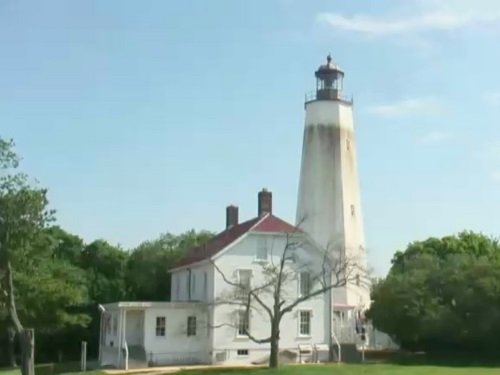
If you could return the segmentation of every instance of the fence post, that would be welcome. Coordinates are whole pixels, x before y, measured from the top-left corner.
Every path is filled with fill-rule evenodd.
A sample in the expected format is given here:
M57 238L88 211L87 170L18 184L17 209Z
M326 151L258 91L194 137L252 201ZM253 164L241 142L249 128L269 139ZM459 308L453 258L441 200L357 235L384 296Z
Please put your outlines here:
M81 371L84 372L86 371L87 363L87 342L83 341L82 340L81 349Z

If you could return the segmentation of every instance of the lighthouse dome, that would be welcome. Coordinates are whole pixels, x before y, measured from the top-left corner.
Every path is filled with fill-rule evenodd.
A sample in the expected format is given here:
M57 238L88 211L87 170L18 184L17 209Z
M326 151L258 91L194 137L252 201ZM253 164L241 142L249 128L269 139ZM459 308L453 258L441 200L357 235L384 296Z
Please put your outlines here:
M342 71L339 65L334 62L331 56L332 55L328 55L326 64L324 64L320 65L317 71L322 73L325 72L338 71Z

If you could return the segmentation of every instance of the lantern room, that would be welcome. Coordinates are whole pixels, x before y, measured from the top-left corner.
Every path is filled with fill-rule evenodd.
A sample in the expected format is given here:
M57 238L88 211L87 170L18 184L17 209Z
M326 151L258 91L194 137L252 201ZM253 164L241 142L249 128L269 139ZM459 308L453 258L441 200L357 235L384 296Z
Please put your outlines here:
M343 81L344 73L337 64L332 61L331 55L328 55L326 64L321 65L315 73L316 79L316 100L339 100L341 97L343 86Z

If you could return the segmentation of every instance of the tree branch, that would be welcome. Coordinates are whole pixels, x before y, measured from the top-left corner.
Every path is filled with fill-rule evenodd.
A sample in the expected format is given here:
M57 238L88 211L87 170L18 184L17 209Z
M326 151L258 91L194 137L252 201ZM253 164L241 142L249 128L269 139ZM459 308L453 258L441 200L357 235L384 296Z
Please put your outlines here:
M266 289L274 283L271 281L266 284L251 290L247 290L240 284L232 281L228 279L224 273L215 263L216 262L211 262L216 270L221 276L226 283L246 293L250 296L254 296L255 300L262 306L272 320L273 316L273 311L263 302L261 298L257 296L257 292L261 290Z

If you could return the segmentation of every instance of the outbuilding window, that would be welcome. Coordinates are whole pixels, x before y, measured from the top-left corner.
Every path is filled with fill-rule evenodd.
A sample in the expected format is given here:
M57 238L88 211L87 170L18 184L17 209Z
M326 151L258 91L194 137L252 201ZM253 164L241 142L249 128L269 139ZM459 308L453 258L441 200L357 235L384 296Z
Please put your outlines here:
M196 336L196 317L194 316L189 316L187 319L187 336Z
M164 337L166 334L166 317L162 316L160 316L156 318L156 336L159 337Z

